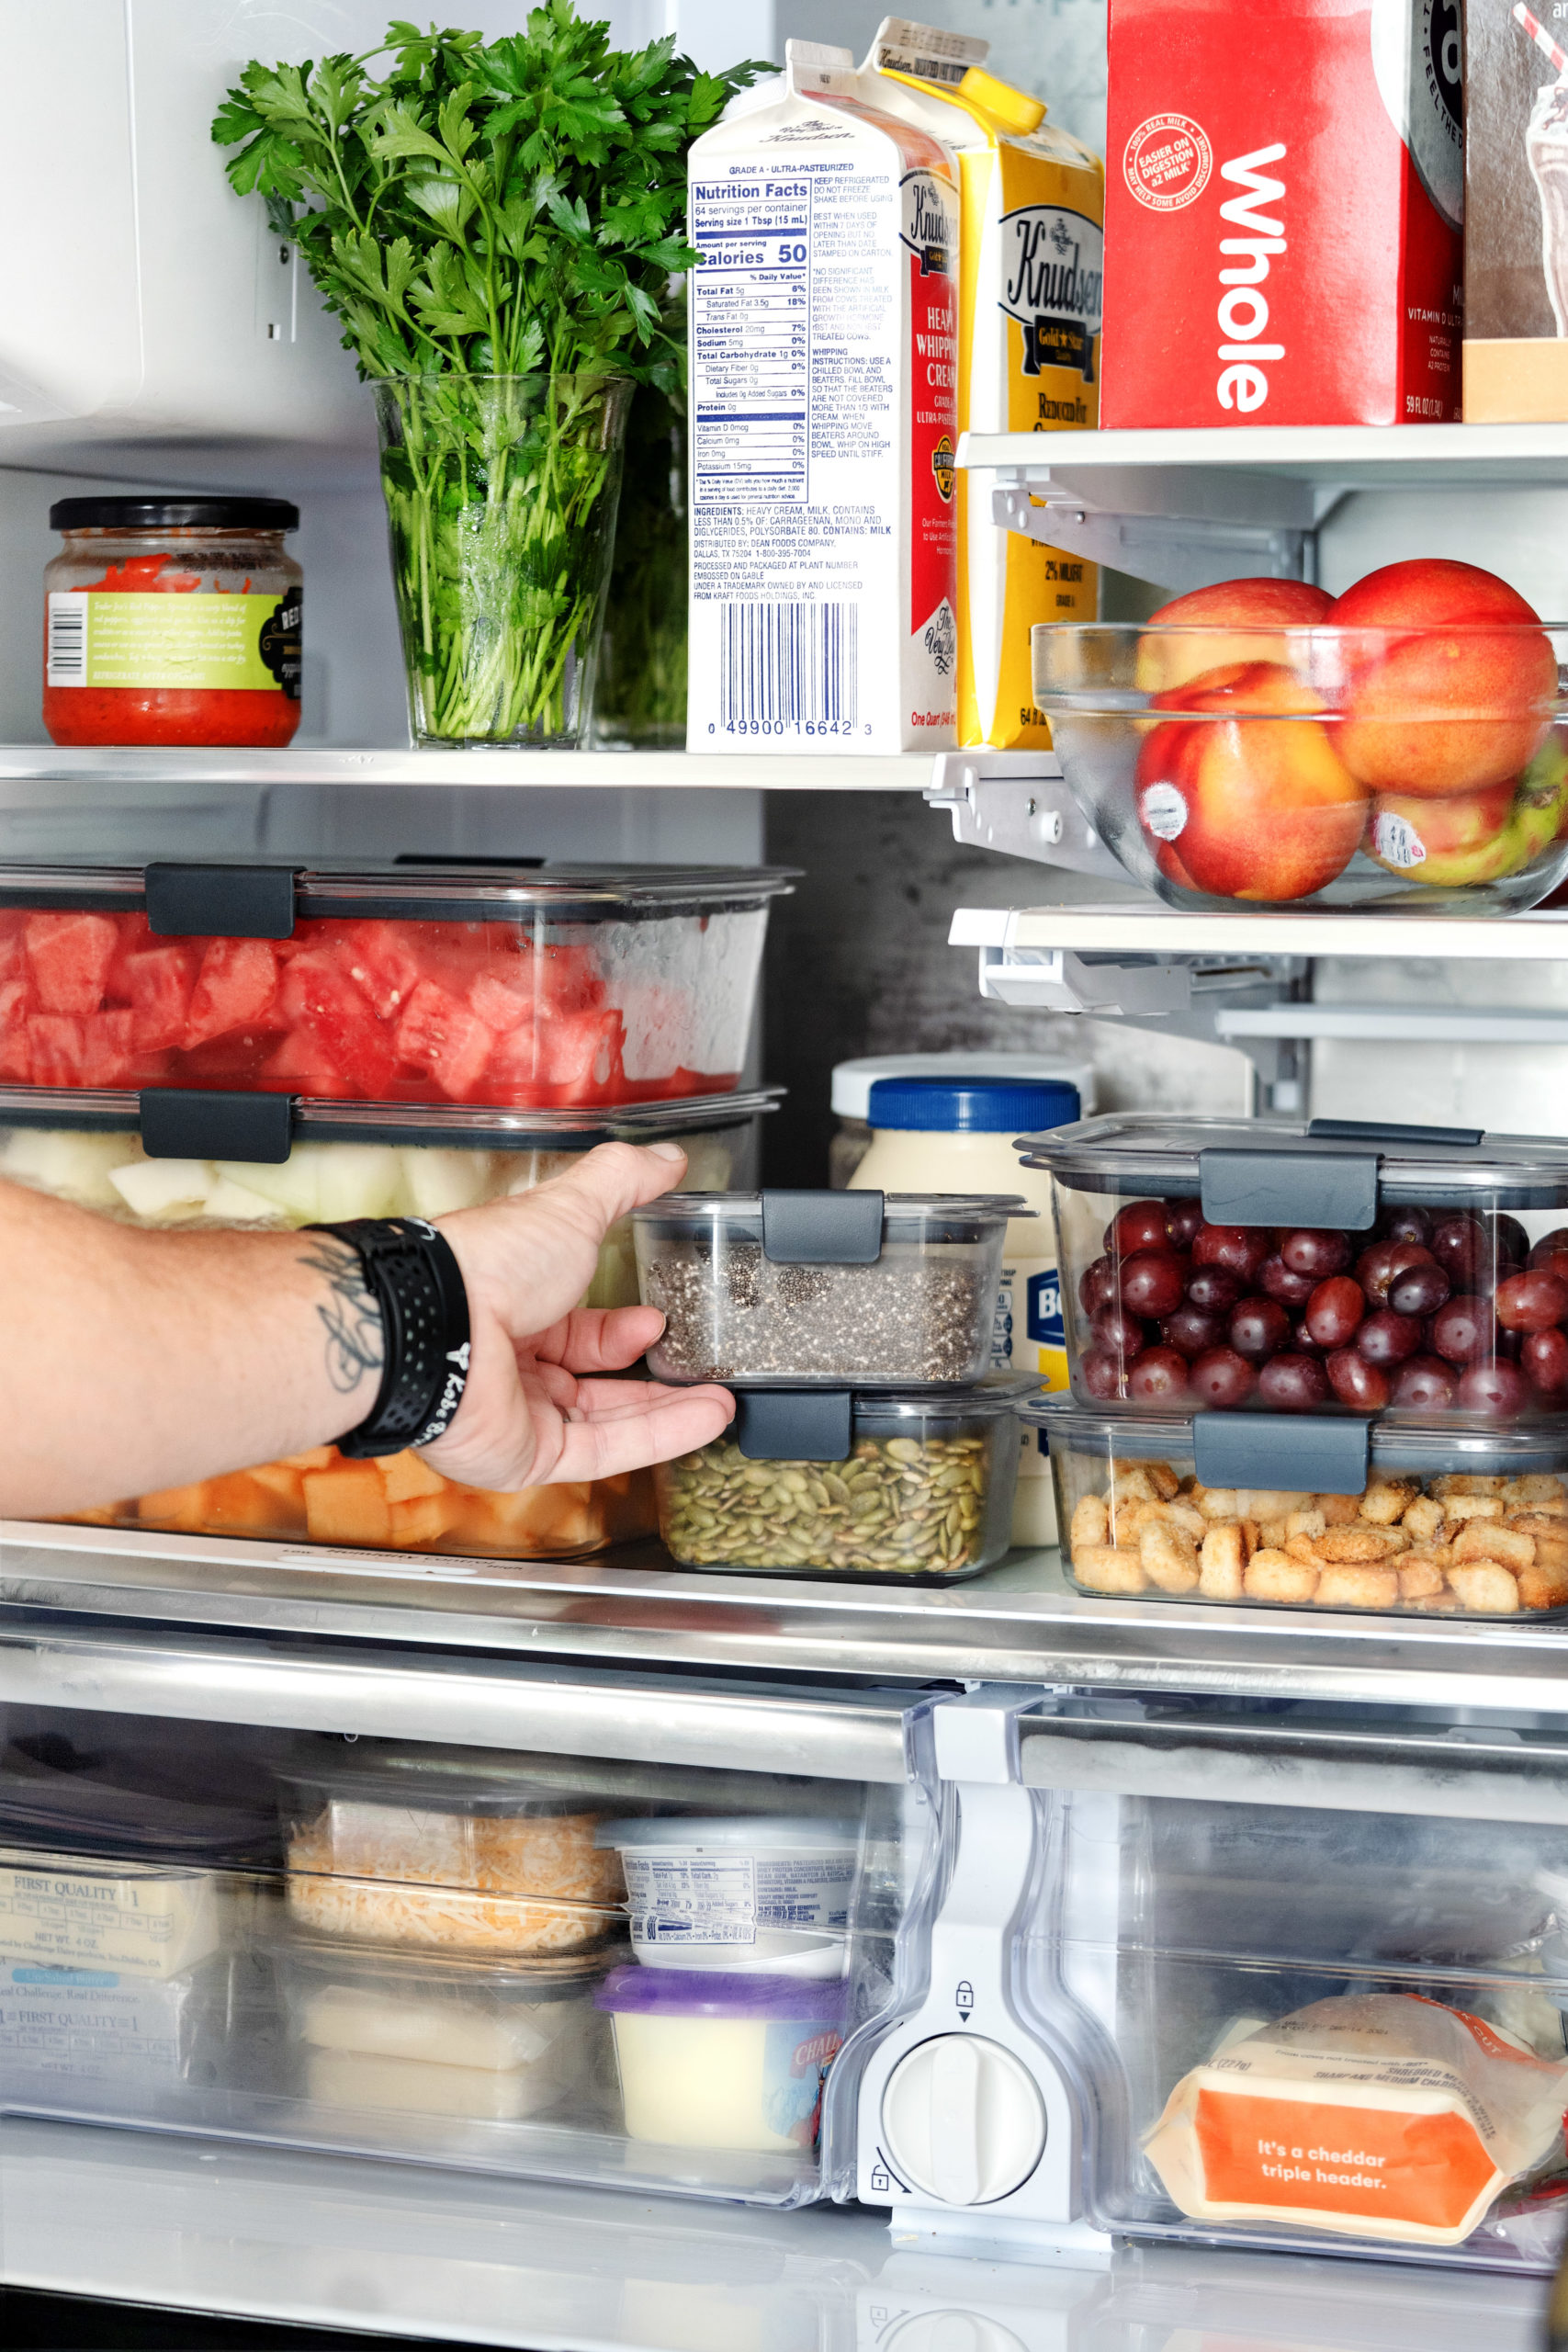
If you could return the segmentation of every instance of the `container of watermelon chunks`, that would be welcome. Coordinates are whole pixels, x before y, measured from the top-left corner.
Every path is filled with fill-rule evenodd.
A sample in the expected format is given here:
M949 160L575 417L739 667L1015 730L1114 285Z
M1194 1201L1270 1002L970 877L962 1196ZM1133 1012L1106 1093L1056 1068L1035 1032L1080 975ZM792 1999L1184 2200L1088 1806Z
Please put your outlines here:
M413 1106L400 1111L278 1098L260 1104L238 1093L31 1090L0 1087L0 1177L138 1226L291 1229L320 1220L408 1214L433 1217L532 1188L604 1139L679 1141L688 1155L684 1189L728 1190L757 1183L761 1120L782 1098L777 1088L626 1107L605 1115L575 1110L520 1113ZM133 1498L81 1516L81 1522L191 1534L528 1559L580 1555L658 1531L649 1473L493 1493L447 1481L414 1452L358 1463L324 1445L290 1459ZM605 1237L587 1305L636 1305L638 1288L630 1219Z
M195 1088L281 1093L328 1101L591 1109L728 1092L739 1083L772 899L792 887L789 874L773 869L449 866L402 862L381 869L158 864L141 868L0 868L0 1082L51 1089Z

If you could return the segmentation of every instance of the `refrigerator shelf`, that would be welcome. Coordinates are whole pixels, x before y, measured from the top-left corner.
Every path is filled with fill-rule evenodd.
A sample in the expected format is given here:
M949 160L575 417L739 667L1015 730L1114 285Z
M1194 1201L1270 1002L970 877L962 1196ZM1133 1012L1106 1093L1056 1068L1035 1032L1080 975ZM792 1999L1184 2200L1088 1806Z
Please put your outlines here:
M166 804L180 786L200 786L262 792L276 786L506 788L654 786L761 789L923 790L931 781L932 759L924 753L853 757L819 753L761 759L741 753L694 757L683 752L541 752L506 749L418 750L403 746L292 746L280 750L182 747L58 747L46 743L0 743L0 813L34 808L39 783L93 806L111 784L118 805Z
M6 1675L47 1676L38 1699L65 1704L107 1632L101 1620L141 1620L139 1657L184 1655L197 1629L314 1637L318 1641L415 1644L496 1656L838 1679L851 1675L885 1683L1025 1682L1143 1693L1164 1690L1390 1706L1482 1708L1568 1717L1568 1627L1517 1619L1486 1623L1085 1598L1069 1589L1055 1552L1015 1553L1000 1566L953 1589L913 1589L680 1572L656 1544L627 1545L599 1560L532 1564L332 1549L0 1521L0 1656ZM197 1674L187 1712L211 1713L211 1691ZM210 1645L244 1679L239 1644ZM454 1697L468 1662L455 1654L445 1668ZM335 1674L353 1679L352 1655L338 1650ZM115 1704L140 1703L132 1687Z

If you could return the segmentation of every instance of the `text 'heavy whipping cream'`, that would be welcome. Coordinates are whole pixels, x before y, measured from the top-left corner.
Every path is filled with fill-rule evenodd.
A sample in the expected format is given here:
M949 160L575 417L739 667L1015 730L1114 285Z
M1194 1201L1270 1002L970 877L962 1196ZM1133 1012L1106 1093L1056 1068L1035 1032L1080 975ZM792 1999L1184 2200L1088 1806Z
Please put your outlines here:
M689 237L700 258L689 279L692 563L688 748L694 752L893 752L952 745L956 705L955 525L957 178L953 158L937 138L860 101L850 52L788 42L784 96L721 123L694 144L690 158Z
M919 24L887 17L880 27L861 77L869 96L941 137L957 154L960 180L958 425L961 433L1045 432L1098 425L1103 283L1104 172L1098 156L1047 123L1045 105L982 71L988 43ZM1051 742L1048 722L1032 697L1030 631L1038 623L1092 621L1097 616L1098 572L1085 559L994 526L991 474L957 476L958 579L958 724L960 743L1045 749Z
M1197 0L1110 0L1107 158L1105 381L1101 420L1111 427L1386 423L1451 420L1460 414L1459 337L1462 291L1463 153L1457 47L1430 0L1258 0L1244 19Z

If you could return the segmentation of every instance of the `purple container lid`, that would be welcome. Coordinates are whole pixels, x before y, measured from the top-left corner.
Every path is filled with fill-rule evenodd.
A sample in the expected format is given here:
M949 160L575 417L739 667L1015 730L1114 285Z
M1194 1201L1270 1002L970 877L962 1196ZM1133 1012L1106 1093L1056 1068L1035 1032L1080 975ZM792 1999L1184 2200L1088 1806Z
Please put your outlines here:
M767 2019L841 2026L846 2022L850 1988L844 1981L725 1972L671 1970L631 1964L613 1969L594 1995L595 2007L610 2013Z

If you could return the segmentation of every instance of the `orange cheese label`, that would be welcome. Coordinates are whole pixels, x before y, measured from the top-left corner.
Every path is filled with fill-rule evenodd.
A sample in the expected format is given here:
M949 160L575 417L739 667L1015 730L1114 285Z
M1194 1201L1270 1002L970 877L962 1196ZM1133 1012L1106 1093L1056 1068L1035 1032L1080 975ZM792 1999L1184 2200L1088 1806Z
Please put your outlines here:
M1325 2211L1441 2229L1456 2228L1495 2176L1495 2169L1471 2122L1454 2112L1429 2114L1272 2099L1204 2088L1197 2097L1195 2122L1207 2198L1214 2203L1291 2208L1321 2213Z

